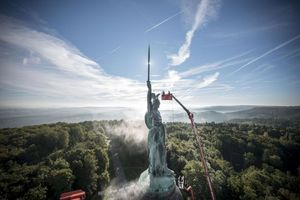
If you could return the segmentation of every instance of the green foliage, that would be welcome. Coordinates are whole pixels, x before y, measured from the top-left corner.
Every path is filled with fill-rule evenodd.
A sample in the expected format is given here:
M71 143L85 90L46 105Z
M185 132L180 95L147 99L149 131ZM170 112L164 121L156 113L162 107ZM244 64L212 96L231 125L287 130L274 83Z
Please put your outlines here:
M117 155L123 168L127 180L136 179L148 166L146 145L133 143L127 140L124 135L111 134L106 125L112 127L120 125L123 121L84 122L73 124L61 123L0 130L0 193L1 199L58 199L60 193L78 189L84 190L87 194L88 199L94 198L97 191L102 191L108 185L113 174L111 160ZM288 121L254 119L253 122L235 121L239 123L211 123L197 124L198 136L203 144L208 167L217 199L243 199L247 200L274 199L300 199L300 162L298 158L300 154L300 124ZM176 174L185 176L186 186L192 186L197 199L210 199L209 193L202 165L199 161L199 151L198 144L189 124L185 123L167 123L167 157L168 165ZM108 151L113 147L114 153Z
M254 164L255 164L255 158L254 153L250 152L246 152L245 154L244 152L244 168L246 168Z
M47 186L48 184L49 193L53 194L54 198L59 198L60 194L71 190L74 178L73 172L70 168L69 164L66 160L62 158L58 158L58 159L54 161L50 160L50 165L51 171L50 169L49 174L46 180Z
M203 168L201 166L200 162L192 160L193 161L189 161L182 171L182 173L186 178L186 182L193 186L193 191L194 191L196 195L196 199L209 199L209 191L208 191L206 179L205 180Z
M72 150L68 151L66 157L70 164L70 168L71 168L76 178L74 182L74 188L80 188L87 192L90 196L91 195L96 191L97 187L97 179L99 178L97 174L97 170L98 168L96 159L94 151L87 149L83 148L79 145L76 145Z
M46 125L30 126L21 128L7 129L0 130L0 195L2 199L58 199L61 193L82 188L86 193L89 200L99 190L103 189L108 183L110 179L108 170L109 166L109 161L107 141L103 131L102 124L98 122L82 122L84 123L71 124L61 123Z
M300 136L300 128L298 124L284 122L277 125L272 124L268 124L266 119L262 125L253 123L248 124L242 123L241 124L223 123L217 124L213 123L197 124L198 135L204 145L204 149L210 174L217 199L300 199L300 181L300 160L296 158L300 151L300 144L297 136ZM186 186L192 186L195 193L198 199L210 199L210 195L208 189L202 165L199 161L198 145L195 139L188 124L178 123L168 123L168 138L167 142L168 154L168 165L178 174L185 174ZM293 134L292 138L290 135L291 131ZM184 138L182 134L186 135Z
M39 185L36 187L31 188L25 193L24 198L26 199L35 200L46 199L47 188L40 185Z

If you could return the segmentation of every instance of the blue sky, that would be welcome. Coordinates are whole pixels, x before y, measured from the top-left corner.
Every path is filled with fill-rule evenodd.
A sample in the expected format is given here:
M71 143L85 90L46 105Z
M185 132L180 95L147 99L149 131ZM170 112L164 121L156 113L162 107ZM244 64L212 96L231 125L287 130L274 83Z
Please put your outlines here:
M147 45L151 45L152 82L154 91L170 90L187 105L191 107L219 105L300 105L300 87L300 6L297 1L287 0L164 0L113 0L85 1L73 0L51 1L12 1L1 1L0 16L0 57L1 61L0 72L0 95L1 107L46 107L103 106L145 107ZM170 103L163 102L162 106L167 108Z

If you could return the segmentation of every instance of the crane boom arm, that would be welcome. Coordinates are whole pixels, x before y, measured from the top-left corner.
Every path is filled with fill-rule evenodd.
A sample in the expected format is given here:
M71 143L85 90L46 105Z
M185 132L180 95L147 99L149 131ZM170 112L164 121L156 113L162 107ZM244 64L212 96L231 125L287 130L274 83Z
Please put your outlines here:
M200 159L202 163L205 173L206 178L208 185L211 197L212 200L214 200L216 199L214 191L212 185L211 178L210 178L207 165L203 148L203 145L197 133L196 127L195 125L193 113L192 113L175 97L172 93L172 96L175 100L186 112L191 122L192 129L195 136L198 144L199 146Z

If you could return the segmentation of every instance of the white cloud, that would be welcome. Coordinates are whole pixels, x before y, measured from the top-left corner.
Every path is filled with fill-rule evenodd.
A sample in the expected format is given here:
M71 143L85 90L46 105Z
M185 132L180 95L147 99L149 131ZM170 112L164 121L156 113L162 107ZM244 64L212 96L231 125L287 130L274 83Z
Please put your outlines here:
M22 22L6 16L0 16L0 25L2 29L0 33L0 40L19 49L23 49L23 51L17 55L13 59L7 60L1 70L1 83L11 87L24 89L37 92L36 95L43 95L59 97L58 95L62 95L61 98L73 98L75 103L78 99L85 105L114 104L118 100L118 105L122 105L120 99L128 105L129 97L135 97L138 101L138 96L146 91L146 87L139 82L135 80L117 76L110 75L104 72L100 65L83 55L77 48L54 36L27 27ZM23 52L30 52L30 56L25 56ZM23 57L21 63L18 63L19 57ZM107 96L106 100L101 97ZM25 64L23 68L19 65ZM47 71L44 70L47 65ZM99 95L94 96L95 93Z
M170 65L175 66L179 65L186 61L190 56L190 48L194 34L201 26L204 26L209 19L216 16L217 11L220 5L219 0L201 0L201 1L198 5L196 13L194 18L194 22L191 29L186 33L185 40L181 47L179 49L177 54L172 54L167 56L170 61L171 61Z
M23 65L35 65L40 63L41 61L41 60L37 55L36 57L32 51L30 54L30 56L26 57L23 58Z
M197 67L193 67L187 70L180 73L178 74L182 77L187 77L196 75L200 74L204 72L219 70L225 68L230 67L248 62L252 58L242 58L254 50L250 50L242 53L223 60L212 63L205 64Z
M220 72L216 72L213 74L205 76L201 82L197 85L197 88L203 88L208 86L215 82L218 78L220 74L218 73Z
M96 77L101 74L100 68L97 63L83 56L78 49L55 37L48 34L31 29L24 26L18 21L5 16L1 16L0 20L0 24L3 29L0 33L0 39L3 41L25 49L31 52L35 52L61 70L82 76Z
M132 79L108 74L102 69L100 65L84 55L75 47L59 38L52 35L29 28L21 22L10 17L0 16L0 25L3 29L0 33L0 40L2 44L10 45L12 52L10 57L1 58L1 65L0 69L1 105L19 106L26 107L53 107L94 106L113 106L136 107L142 112L146 109L145 102L146 91L147 89L145 83ZM152 81L152 87L154 92L168 91L169 90L177 94L179 98L187 99L186 103L190 103L194 101L193 97L188 98L183 94L191 88L201 88L208 87L218 79L219 72L206 76L199 82L198 78L191 78L191 74L186 73L184 76L179 72L175 70L169 70L167 74L161 78ZM194 93L192 96L199 95Z
M219 72L215 72L215 73L204 76L202 79L198 80L194 80L189 83L190 87L184 88L186 89L182 91L181 94L180 98L183 98L187 96L191 97L193 98L190 98L195 100L195 97L197 97L201 96L201 100L206 95L202 95L209 93L216 94L216 92L224 91L228 91L232 89L233 89L230 85L224 84L212 84L215 83L217 81L220 74ZM195 102L190 102L193 103Z
M199 67L192 68L186 71L180 73L179 75L183 77L196 75L201 73L206 72L218 70L229 67L238 66L236 65L242 64L252 59L250 58L242 58L244 59L235 60L228 62L223 61L212 63L207 64L199 66Z

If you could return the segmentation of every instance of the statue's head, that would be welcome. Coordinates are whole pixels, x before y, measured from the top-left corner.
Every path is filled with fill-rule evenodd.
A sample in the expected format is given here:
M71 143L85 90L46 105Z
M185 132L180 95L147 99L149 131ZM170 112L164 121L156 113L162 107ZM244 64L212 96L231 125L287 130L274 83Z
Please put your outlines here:
M156 94L152 93L153 104L151 105L153 105L153 109L156 110L159 108L160 104L159 98L158 98L160 94L154 95Z

